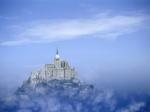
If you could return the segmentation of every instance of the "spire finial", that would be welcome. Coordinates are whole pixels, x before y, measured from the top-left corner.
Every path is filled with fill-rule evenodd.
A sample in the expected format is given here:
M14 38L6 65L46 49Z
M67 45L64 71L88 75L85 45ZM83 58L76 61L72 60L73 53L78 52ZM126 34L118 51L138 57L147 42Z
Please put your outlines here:
M57 47L56 54L57 56L59 54L58 49Z

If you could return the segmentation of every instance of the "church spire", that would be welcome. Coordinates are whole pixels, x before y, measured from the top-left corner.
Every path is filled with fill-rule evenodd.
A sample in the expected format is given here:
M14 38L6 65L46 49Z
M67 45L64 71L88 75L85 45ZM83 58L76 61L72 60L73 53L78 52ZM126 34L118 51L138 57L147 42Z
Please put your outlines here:
M58 59L60 58L59 53L57 48L56 53L56 54L55 58Z

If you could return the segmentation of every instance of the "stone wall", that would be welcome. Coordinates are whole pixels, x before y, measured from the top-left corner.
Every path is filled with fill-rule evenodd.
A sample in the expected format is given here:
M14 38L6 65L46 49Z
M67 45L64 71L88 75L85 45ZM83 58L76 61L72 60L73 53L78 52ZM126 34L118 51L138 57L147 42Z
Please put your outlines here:
M53 79L62 80L69 80L73 78L75 78L76 72L75 74L75 69L71 68L68 63L69 62L63 61L62 61L59 59L54 59L54 64L45 64L44 68L39 71L33 72L31 74L30 79L31 83L35 83L34 84L44 81L55 80Z

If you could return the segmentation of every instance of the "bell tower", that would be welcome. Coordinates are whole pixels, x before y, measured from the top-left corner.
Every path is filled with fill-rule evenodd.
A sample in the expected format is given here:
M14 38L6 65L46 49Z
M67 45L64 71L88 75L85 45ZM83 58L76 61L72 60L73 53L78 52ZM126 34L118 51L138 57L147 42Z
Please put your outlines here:
M55 57L54 62L56 68L61 68L61 62L58 50L57 48Z

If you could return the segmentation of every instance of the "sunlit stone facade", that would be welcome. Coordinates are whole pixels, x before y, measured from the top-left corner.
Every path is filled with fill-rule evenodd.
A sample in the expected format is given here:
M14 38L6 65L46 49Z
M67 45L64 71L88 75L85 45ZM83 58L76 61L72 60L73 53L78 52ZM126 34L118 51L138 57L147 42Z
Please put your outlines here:
M58 53L58 51L57 49L56 55L54 59L54 64L45 64L45 66L43 67L44 68L38 71L32 72L30 77L29 80L31 83L35 84L39 82L47 81L56 79L57 80L67 80L74 79L76 74L75 71L75 69L70 67L67 61L61 60Z

